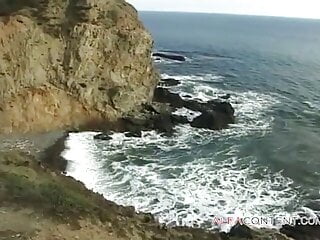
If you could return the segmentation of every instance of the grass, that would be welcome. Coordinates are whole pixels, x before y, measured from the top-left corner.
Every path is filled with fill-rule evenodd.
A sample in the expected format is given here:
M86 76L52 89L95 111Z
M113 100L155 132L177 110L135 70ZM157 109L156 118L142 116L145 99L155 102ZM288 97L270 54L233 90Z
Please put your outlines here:
M69 178L48 172L35 164L32 159L28 163L28 157L24 155L13 153L3 155L0 152L0 203L14 203L19 206L30 207L45 214L60 220L80 219L78 217L98 217L103 222L109 219L110 212L103 209L101 205L102 197L96 194L90 192L81 184ZM31 177L27 174L32 171Z

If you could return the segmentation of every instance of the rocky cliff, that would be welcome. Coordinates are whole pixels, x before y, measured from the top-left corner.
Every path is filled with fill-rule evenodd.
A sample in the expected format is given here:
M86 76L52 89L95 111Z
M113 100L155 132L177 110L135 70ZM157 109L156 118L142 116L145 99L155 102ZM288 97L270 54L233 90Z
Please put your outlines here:
M153 42L149 34L138 19L136 10L123 0L0 0L0 133L45 131L86 125L103 121L111 121L135 109L152 98L154 88L159 78L152 65L151 52Z

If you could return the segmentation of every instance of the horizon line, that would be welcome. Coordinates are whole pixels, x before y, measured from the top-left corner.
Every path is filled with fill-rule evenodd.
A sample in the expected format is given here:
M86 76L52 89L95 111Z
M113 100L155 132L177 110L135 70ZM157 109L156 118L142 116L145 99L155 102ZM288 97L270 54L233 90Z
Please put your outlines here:
M306 17L292 16L288 16L270 15L259 15L240 13L229 13L213 12L189 11L170 10L161 11L159 10L136 10L139 12L145 12L164 13L181 13L200 14L207 14L226 15L244 16L259 17L263 17L282 18L298 19L311 20L316 20L320 21L320 16L319 18L311 17Z

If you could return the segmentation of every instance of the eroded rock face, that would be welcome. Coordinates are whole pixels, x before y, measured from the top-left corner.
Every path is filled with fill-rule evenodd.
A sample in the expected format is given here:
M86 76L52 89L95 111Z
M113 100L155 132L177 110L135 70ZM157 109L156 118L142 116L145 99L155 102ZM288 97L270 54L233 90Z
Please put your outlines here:
M153 92L158 80L158 76L153 67L151 55L151 51L153 42L149 34L138 19L136 10L123 0L25 0L0 1L0 133L43 131L62 128L82 126L90 122L112 121L135 109L142 104L152 99Z

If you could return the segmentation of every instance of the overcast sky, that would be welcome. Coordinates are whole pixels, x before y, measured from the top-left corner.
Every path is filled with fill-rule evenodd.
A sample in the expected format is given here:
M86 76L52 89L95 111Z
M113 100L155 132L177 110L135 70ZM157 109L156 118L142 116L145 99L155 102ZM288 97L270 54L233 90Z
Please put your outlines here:
M320 0L126 0L133 4L138 10L157 11L173 11L196 12L228 13L256 15L279 16L291 17L314 18L320 19Z

